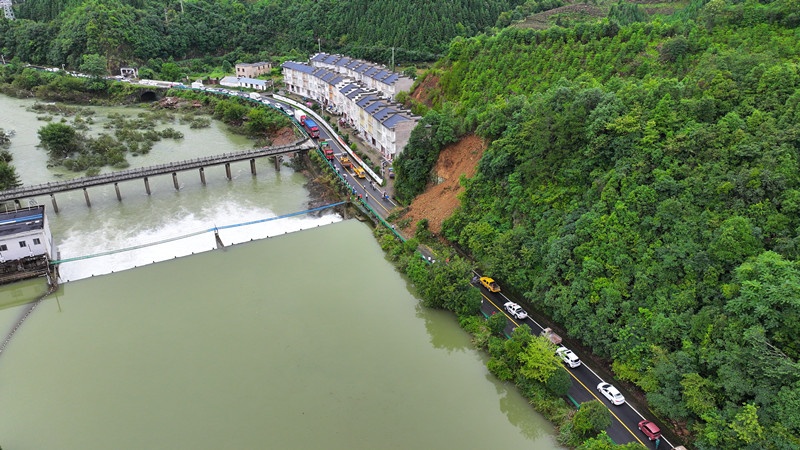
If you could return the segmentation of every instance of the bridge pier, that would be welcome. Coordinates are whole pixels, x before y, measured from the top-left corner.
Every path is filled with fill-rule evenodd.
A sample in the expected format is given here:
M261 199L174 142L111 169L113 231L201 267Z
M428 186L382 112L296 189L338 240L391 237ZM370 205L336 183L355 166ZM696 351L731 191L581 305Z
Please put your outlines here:
M275 158L275 167L276 171L280 172L281 161L281 157L280 155L276 155Z
M52 202L54 212L57 213L59 212L58 206L54 194L50 194L50 195Z
M177 190L179 190L179 185L176 172L173 172L172 175L174 187Z
M130 180L143 179L148 196L153 194L149 184L149 177L196 169L200 170L201 180L205 186L204 167L211 166L226 165L226 174L229 181L233 178L230 166L233 162L251 160L251 171L256 177L255 159L310 150L315 147L310 139L304 139L289 145L273 147L265 147L228 154L204 157L147 167L112 172L89 177L84 177L32 186L25 186L0 192L0 202L14 201L19 203L19 199L39 197L50 195L54 211L59 212L57 203L54 194L97 186L115 184L115 191L118 201L122 201L121 191L115 183ZM280 171L282 160L280 156L274 160L276 171ZM85 194L87 204L92 204L87 190ZM176 181L177 189L181 186ZM6 0L0 0L0 4Z
M204 173L204 168L202 167L199 168L200 179L202 184L205 185L206 185L206 181Z
M83 190L87 207L91 207L91 204L87 188L83 188Z

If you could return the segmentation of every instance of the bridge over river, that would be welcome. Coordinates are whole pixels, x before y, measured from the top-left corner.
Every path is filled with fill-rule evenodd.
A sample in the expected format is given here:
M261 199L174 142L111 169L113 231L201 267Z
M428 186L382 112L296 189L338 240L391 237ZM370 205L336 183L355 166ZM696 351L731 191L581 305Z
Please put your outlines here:
M118 182L136 179L143 179L148 196L150 192L148 177L172 173L175 189L179 189L177 178L177 172L195 169L199 169L201 182L205 185L204 167L224 164L226 168L226 177L231 180L230 163L250 159L251 173L255 174L255 158L274 156L317 148L315 143L310 138L287 145L271 147L266 147L239 152L218 155L134 169L120 171L88 177L84 177L68 180L30 186L25 186L0 192L0 202L47 195L51 195L54 211L58 213L58 208L55 198L55 193L83 189L87 206L91 206L87 188L114 183L117 197L121 202L121 197ZM276 167L280 168L279 163L276 159Z

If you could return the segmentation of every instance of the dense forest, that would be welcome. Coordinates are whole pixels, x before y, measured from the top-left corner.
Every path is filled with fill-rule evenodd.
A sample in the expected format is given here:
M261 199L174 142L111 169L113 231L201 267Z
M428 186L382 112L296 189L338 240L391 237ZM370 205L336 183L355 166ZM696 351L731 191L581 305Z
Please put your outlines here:
M85 55L101 55L111 67L140 62L159 70L164 61L194 58L200 69L219 56L230 61L314 52L318 48L387 63L393 46L400 62L442 57L421 81L436 88L427 93L430 107L396 164L398 197L408 201L425 188L440 149L467 133L477 133L489 143L475 178L465 180L460 209L444 224L443 236L469 253L487 272L512 289L611 364L616 376L641 388L659 418L688 433L692 444L699 449L800 449L800 170L800 0L695 0L673 16L649 18L637 5L616 5L603 20L567 21L544 30L512 28L479 33L561 4L557 1L507 1L402 2L261 0L257 1L29 0L18 6L19 21L0 20L0 46L4 55L39 64L81 66ZM451 277L460 289L440 298L442 308L460 296L471 302L463 277ZM421 280L423 269L412 265L412 279Z
M107 58L111 70L126 65L158 66L160 61L196 58L209 62L211 57L225 57L231 64L243 59L269 59L277 55L306 55L319 49L389 63L395 47L395 60L401 62L433 60L446 51L448 42L455 36L472 36L494 25L501 13L522 4L524 0L466 0L435 2L420 0L375 2L360 0L342 2L334 0L260 0L251 2L232 0L188 0L184 1L124 0L28 0L19 6L18 21L0 21L0 47L7 58L15 56L28 63L78 68L84 54L98 54Z
M532 306L546 313L597 354L612 361L615 375L643 389L654 412L690 434L699 449L800 449L800 221L800 38L800 3L796 0L697 0L676 15L648 20L630 10L619 9L629 20L606 19L537 31L510 27L494 35L453 40L447 56L425 76L437 82L432 104L437 110L427 116L396 163L399 192L408 200L423 189L437 151L461 133L475 132L490 142L474 179L465 180L460 209L444 223L444 235L470 253L486 271L523 294Z

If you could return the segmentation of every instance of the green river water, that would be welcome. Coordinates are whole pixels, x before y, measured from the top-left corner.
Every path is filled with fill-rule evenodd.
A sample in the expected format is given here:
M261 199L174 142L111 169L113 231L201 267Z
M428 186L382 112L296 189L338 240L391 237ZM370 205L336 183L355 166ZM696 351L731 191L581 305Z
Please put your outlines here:
M513 386L499 382L485 369L485 356L474 348L451 314L422 308L405 281L386 259L365 224L324 213L321 217L298 217L221 231L226 248L215 251L213 233L138 250L64 264L61 290L37 306L0 356L0 445L5 449L339 449L409 449L558 448L552 426L534 412ZM170 176L151 180L153 195L147 196L140 182L122 183L123 201L118 203L112 187L90 189L92 208L85 207L82 193L58 195L60 214L47 213L62 257L68 258L148 243L218 226L255 220L305 209L309 200L304 177L284 166L278 174L266 159L258 162L258 177L251 177L247 162L234 166L235 180L225 180L223 168L206 168L207 186L201 186L196 173L180 173L181 189L175 192ZM43 151L35 148L39 120L23 109L32 102L0 97L0 110L12 112L3 128L16 130L11 150L24 183L33 184L58 179L59 171L45 168ZM140 166L248 148L250 144L216 124L197 133L175 125L187 135L182 142L163 141L148 155L130 160ZM24 303L45 289L40 279L0 288L0 333L4 337L25 309ZM36 199L49 207L49 198Z

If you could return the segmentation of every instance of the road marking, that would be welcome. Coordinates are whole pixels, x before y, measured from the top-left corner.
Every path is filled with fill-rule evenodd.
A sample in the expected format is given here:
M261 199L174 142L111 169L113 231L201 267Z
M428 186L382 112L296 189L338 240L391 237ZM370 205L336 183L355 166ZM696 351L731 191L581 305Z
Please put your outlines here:
M572 378L576 381L591 395L607 408L611 415L613 415L617 420L638 442L644 446L646 446L620 418L595 394L593 390L590 389L582 382L569 370L565 368ZM504 308L500 308L494 301L484 294L481 289L481 296L506 316L516 327L520 325L510 316L505 312ZM584 363L583 366L588 369L602 382L604 381ZM644 420L645 418L626 402L625 404L630 407ZM500 295L506 300L511 301L501 292ZM528 317L530 319L539 326L542 327L536 321ZM672 445L664 439L666 443L672 447Z
M571 371L567 370L571 377L587 390L592 396L603 404L608 410L618 421L639 443L646 447L646 446L632 431L603 401L591 390L572 373Z
M572 378L580 384L588 392L596 399L600 401L618 421L638 442L646 447L646 446L618 416L591 390L584 384L569 370L565 368ZM484 293L480 286L476 286L479 290L483 298L504 314L515 326L519 326L515 320L505 312L504 308L501 308L496 304L487 296ZM605 382L600 376L584 363L583 362L583 367L589 370L600 382ZM637 410L626 401L625 405L632 409L642 420L648 420ZM675 447L662 435L661 439L671 448ZM499 295L508 302L513 300L510 299L501 292L498 292ZM528 316L530 320L542 329L545 329L538 323L532 317ZM480 274L476 271L472 269L472 273L480 277Z
M507 312L502 308L501 308L490 299L481 291L481 295L491 304L501 312L517 327L520 325L515 321L513 317L509 316Z

